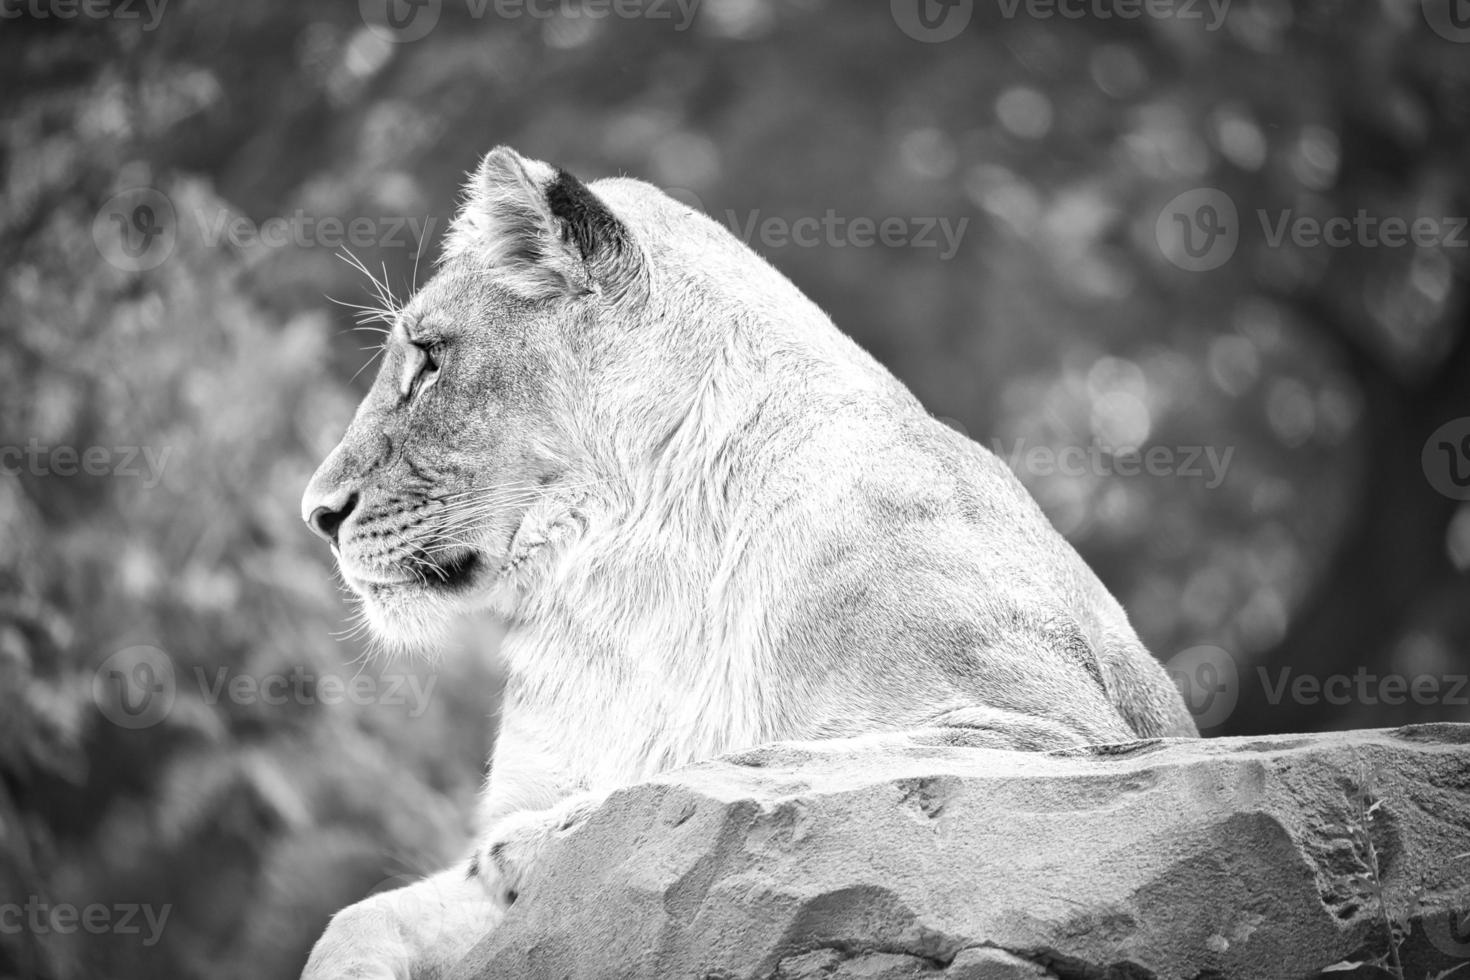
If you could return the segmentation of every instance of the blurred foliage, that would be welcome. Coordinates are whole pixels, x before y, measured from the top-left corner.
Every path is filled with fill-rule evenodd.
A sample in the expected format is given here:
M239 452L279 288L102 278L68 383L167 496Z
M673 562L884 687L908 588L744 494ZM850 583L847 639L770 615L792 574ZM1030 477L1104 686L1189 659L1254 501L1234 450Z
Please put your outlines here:
M215 241L221 216L369 218L383 234L355 252L403 293L428 269L465 171L498 142L590 177L625 171L688 195L717 218L945 216L970 223L952 260L922 247L807 247L752 242L945 418L1006 455L1016 446L1208 447L1233 453L1224 479L1019 472L1052 518L1101 573L1160 658L1203 643L1227 649L1240 669L1447 675L1466 672L1470 509L1432 490L1419 459L1431 431L1470 412L1466 248L1273 248L1251 229L1254 213L1470 215L1470 48L1433 34L1411 0L1234 3L1220 31L1179 18L1039 20L977 1L970 27L947 43L923 44L898 30L886 4L704 0L687 32L662 19L470 16L475 6L449 0L427 38L397 45L366 28L353 2L174 0L151 31L121 17L6 21L0 28L0 167L0 446L149 447L170 453L161 480L0 473L0 901L170 904L165 941L146 949L131 935L0 934L0 976L293 977L329 912L387 880L438 865L458 847L490 733L494 672L487 664L416 665L441 680L423 718L398 707L210 703L187 684L162 723L136 732L109 723L93 698L93 672L116 650L161 647L180 670L351 675L406 667L359 663L360 645L333 637L347 616L325 553L298 525L297 497L367 383L350 311L325 300L363 301L367 285L321 237L282 246ZM1237 255L1208 274L1173 267L1154 241L1163 203L1192 187L1219 187L1239 205L1243 232ZM137 185L162 191L177 213L177 244L162 265L134 273L105 262L92 236L99 207ZM1227 734L1468 718L1463 705L1269 704L1259 684L1244 682Z

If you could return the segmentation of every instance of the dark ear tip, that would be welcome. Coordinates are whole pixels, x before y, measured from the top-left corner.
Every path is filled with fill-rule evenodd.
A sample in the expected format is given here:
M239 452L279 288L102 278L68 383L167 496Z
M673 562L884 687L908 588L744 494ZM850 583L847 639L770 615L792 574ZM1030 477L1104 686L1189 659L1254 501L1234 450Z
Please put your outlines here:
M563 169L557 169L555 178L545 192L550 212L563 223L565 237L576 245L584 261L590 261L600 253L616 253L622 251L627 241L627 234L623 225L591 190L573 175Z

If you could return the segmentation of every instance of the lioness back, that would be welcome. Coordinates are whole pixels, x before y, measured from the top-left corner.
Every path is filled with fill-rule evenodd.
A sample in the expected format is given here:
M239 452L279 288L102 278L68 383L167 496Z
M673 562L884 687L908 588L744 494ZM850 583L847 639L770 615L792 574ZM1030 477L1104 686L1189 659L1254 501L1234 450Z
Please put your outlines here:
M702 320L683 331L720 348L718 364L738 424L721 442L722 452L739 460L724 489L745 501L743 508L720 506L744 552L717 584L762 610L774 681L804 694L803 715L781 737L839 734L915 726L978 704L994 712L969 712L970 723L1014 724L1017 716L1052 721L1026 736L1040 746L1061 728L1091 741L1198 734L1178 692L1138 639L1120 606L995 455L929 415L905 387L843 333L793 284L719 225L638 180L595 181L591 186L640 239L649 243L651 288L673 312Z

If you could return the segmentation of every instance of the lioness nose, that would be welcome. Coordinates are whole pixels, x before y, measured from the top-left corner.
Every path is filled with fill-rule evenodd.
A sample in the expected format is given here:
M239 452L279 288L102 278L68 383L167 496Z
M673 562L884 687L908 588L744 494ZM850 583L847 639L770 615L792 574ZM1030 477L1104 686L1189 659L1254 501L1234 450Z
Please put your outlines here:
M306 522L315 534L331 544L336 544L339 530L342 525L350 515L358 502L358 495L354 492L343 491L337 498L319 501L306 518Z

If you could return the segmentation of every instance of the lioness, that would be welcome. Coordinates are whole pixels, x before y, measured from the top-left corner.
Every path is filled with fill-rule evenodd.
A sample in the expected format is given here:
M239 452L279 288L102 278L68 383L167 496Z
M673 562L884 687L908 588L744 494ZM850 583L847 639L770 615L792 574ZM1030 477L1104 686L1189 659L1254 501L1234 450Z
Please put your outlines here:
M307 977L440 977L495 921L532 874L543 842L574 825L611 790L699 760L773 741L848 737L934 739L1028 751L1198 733L1178 693L1132 631L1124 611L994 455L930 416L903 385L841 332L794 285L715 223L639 180L603 179L586 186L568 173L497 147L473 175L438 271L395 318L378 378L341 442L313 478L302 502L305 521L329 542L378 639L400 648L443 645L464 615L491 612L509 627L503 650L510 678L480 812L482 839L462 865L339 912L312 953Z

